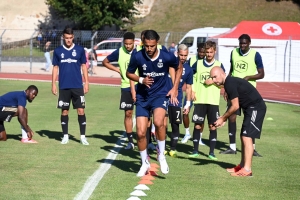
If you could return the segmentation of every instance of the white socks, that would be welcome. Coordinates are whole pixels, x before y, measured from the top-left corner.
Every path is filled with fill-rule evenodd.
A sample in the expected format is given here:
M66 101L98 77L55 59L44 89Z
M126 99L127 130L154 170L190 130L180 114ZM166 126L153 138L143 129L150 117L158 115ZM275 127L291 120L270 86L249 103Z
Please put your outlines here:
M153 123L152 122L151 132L154 133L155 133L155 127Z
M186 132L185 135L190 135L189 128L185 128Z
M164 156L165 146L165 140L162 141L158 140L157 139L157 143L159 148L159 157L162 156Z
M147 164L146 162L147 158L147 150L146 149L142 151L140 151L141 161L142 159L142 165Z
M25 127L21 126L22 138L23 139L27 139L28 138L27 131L23 128Z
M84 139L85 137L85 135L81 135L81 139Z
M235 151L236 151L236 143L232 143L234 144L230 144L230 148Z

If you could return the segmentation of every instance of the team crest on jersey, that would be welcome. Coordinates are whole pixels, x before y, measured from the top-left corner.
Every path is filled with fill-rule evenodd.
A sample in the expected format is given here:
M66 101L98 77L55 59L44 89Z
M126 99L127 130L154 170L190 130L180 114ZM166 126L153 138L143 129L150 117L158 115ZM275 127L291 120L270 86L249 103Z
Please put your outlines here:
M64 58L64 54L62 52L61 57L62 58Z
M77 54L76 55L76 50L73 50L72 55L73 56L75 57Z
M157 65L158 68L162 68L163 66L162 59L159 59L159 61Z
M146 70L147 67L146 64L143 64L142 68L144 69L142 70Z

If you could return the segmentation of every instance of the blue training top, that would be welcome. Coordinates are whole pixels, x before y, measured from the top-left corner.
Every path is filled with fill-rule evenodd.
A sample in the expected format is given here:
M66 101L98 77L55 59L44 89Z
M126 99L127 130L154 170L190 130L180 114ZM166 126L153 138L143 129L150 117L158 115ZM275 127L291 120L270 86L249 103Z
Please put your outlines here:
M143 49L133 54L132 54L128 68L127 72L134 74L138 68L139 77L145 77L149 76L153 78L154 82L149 89L146 85L138 83L137 88L136 96L138 100L146 101L150 98L153 98L162 96L166 96L170 89L167 83L168 79L169 67L173 67L173 68L177 69L179 61L174 55L168 52L158 49L158 54L156 58L152 59L146 54L145 49Z
M83 87L82 82L81 69L81 65L86 63L86 58L84 49L82 46L76 45L74 44L73 46L68 49L68 48L63 45L59 47L58 47L54 50L53 59L53 66L58 66L59 68L59 88L62 89L81 88Z
M16 107L21 106L25 108L27 101L27 99L25 91L12 91L14 92L9 92L1 96L0 97L0 108L5 107Z

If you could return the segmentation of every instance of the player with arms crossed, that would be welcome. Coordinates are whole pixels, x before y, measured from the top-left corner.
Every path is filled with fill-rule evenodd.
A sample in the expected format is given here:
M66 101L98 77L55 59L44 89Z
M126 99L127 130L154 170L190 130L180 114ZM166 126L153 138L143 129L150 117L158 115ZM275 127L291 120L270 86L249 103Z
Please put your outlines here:
M31 85L24 91L17 91L9 92L1 96L0 97L0 141L5 141L7 140L7 136L6 131L4 126L4 122L10 122L12 118L13 117L18 116L18 120L21 125L22 134L22 138L21 142L24 143L37 143L36 141L32 139L34 133L28 125L28 112L26 108L26 101L30 102L30 103L34 100L38 93L38 89L35 85Z
M53 58L52 85L52 93L57 96L56 80L59 72L59 92L58 103L57 107L62 110L61 115L61 125L63 134L63 138L60 144L66 144L69 142L68 127L68 123L69 119L68 114L69 112L70 102L72 99L73 108L77 110L79 127L80 129L81 138L80 140L83 145L90 145L87 141L85 136L86 128L86 118L84 110L85 106L85 94L89 91L88 72L86 66L86 60L85 51L83 47L73 43L74 36L72 28L66 27L63 31L63 36L64 44L54 50ZM82 70L85 82L84 86L82 81L81 70Z
M136 94L137 101L136 102L136 116L137 124L136 122L137 134L137 142L141 157L142 165L137 175L139 177L144 176L150 168L150 164L147 158L147 144L146 135L148 120L150 116L150 112L153 111L153 118L156 131L158 147L158 160L160 164L161 173L166 174L170 171L164 154L166 133L164 123L164 119L170 97L171 103L178 103L177 97L178 93L178 87L182 72L182 65L173 54L161 50L156 46L159 40L159 36L155 30L147 30L144 35L144 41L143 39L144 48L131 56L130 64L127 70L127 77L132 80L138 83ZM168 74L170 66L176 69L175 79L173 88L168 91L169 87L166 83L169 79ZM138 68L139 77L135 73Z
M219 118L214 124L217 127L223 126L226 121L237 109L242 108L244 117L240 133L242 154L241 155L241 160L240 164L233 168L228 168L227 171L231 173L232 176L252 176L252 170L251 170L253 151L254 153L253 143L252 138L260 138L264 119L266 112L266 106L261 96L258 92L254 86L247 81L243 79L235 77L227 76L219 67L214 67L210 73L212 79L215 84L219 85L223 85L228 97L228 99L231 103L231 107L221 116Z

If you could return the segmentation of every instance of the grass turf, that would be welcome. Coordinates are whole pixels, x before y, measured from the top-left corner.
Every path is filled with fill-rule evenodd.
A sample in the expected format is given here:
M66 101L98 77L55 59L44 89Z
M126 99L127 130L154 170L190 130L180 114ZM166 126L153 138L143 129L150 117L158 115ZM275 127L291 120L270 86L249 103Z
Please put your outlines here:
M120 91L118 87L91 85L90 91L86 96L87 135L90 146L84 146L79 143L79 130L76 111L70 110L69 132L72 136L69 144L61 146L60 110L55 108L57 98L51 94L50 83L26 81L14 81L0 80L1 87L0 94L10 91L26 89L27 85L34 84L39 87L39 94L32 104L27 105L29 113L29 124L36 133L34 137L39 143L35 144L20 144L21 131L17 118L5 124L8 135L8 141L0 143L0 177L1 199L73 199L81 190L87 179L97 170L117 141L123 130L123 112L118 110ZM168 175L159 175L150 186L151 191L146 191L147 196L140 199L260 199L296 199L300 198L299 183L299 162L297 158L300 156L299 138L299 107L295 106L267 103L268 109L266 119L270 117L274 120L265 120L261 140L257 140L257 151L265 157L259 158L253 157L253 178L240 178L230 177L224 168L233 166L239 162L240 152L236 155L224 155L218 154L220 149L225 149L228 145L227 126L218 130L218 140L215 152L218 160L214 161L207 158L209 146L200 146L201 155L197 158L187 158L188 154L192 152L192 141L185 144L178 143L178 158L166 157L171 171ZM135 151L126 151L122 149L110 169L97 186L90 199L127 199L140 180L135 176L140 167L139 154L136 147ZM203 136L204 143L208 144L208 130L206 125ZM225 112L225 102L221 100L220 113ZM156 153L151 153L151 162L155 162ZM238 117L237 125L239 130L242 117ZM181 139L184 131L181 125ZM170 142L167 138L167 148ZM237 147L241 146L238 140Z

